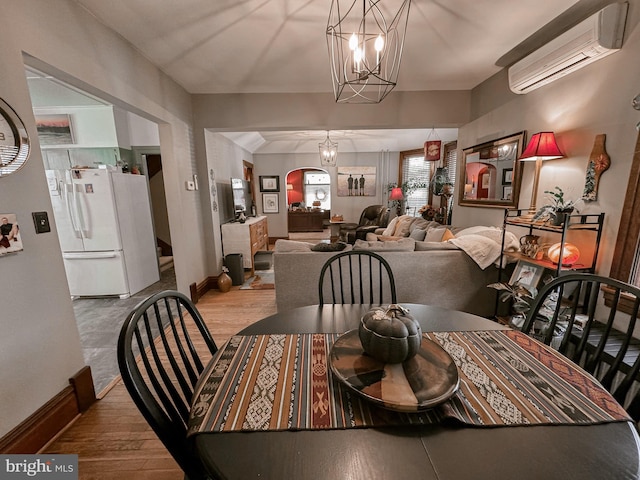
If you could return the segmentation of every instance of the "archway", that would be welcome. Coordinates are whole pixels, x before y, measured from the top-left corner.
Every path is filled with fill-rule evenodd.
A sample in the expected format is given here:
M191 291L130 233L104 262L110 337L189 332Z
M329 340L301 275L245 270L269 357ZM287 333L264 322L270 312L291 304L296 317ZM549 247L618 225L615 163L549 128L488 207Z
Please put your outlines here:
M331 178L329 173L325 170L313 167L291 170L286 176L288 216L288 232L318 232L328 228L329 224L331 205Z

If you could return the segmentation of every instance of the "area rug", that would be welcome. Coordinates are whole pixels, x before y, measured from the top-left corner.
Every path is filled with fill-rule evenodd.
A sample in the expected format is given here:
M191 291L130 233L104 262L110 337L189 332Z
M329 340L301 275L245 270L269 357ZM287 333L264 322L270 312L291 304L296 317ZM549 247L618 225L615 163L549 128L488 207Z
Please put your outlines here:
M248 278L245 282L239 289L246 290L256 290L273 289L275 288L274 281L274 272L271 268L271 270L257 270L255 275Z

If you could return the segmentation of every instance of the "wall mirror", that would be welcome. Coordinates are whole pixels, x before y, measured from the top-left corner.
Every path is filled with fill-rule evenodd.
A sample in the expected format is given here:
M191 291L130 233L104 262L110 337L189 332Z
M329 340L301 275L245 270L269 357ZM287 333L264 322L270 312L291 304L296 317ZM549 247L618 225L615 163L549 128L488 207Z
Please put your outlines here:
M496 207L501 208L517 208L521 181L521 163L518 159L522 153L525 131L477 145L463 150L461 171L465 180L463 188L459 188L459 204L463 206Z

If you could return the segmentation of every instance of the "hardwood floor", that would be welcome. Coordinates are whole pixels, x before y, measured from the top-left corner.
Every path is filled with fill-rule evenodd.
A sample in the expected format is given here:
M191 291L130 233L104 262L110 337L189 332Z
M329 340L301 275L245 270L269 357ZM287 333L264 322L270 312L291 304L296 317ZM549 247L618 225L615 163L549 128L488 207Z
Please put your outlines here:
M182 480L185 476L136 408L121 381L117 379L111 389L84 414L78 418L63 432L39 453L79 454L79 480ZM216 290L207 292L200 300L197 305L217 344L221 345L232 335L251 323L275 313L275 290L241 290L238 286L223 294Z

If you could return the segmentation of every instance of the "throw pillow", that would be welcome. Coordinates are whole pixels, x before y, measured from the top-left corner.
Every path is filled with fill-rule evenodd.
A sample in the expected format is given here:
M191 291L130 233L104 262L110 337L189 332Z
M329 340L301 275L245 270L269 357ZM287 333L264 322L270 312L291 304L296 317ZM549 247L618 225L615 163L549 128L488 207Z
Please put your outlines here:
M311 247L311 251L320 252L332 252L341 251L345 249L347 245L345 242L326 243L322 242Z
M414 229L413 229L409 235L409 238L411 238L419 242L424 240L426 235L426 230L416 228Z
M428 229L424 239L424 241L429 242L443 242L455 237L451 231L448 228L443 227L439 228L432 228Z

